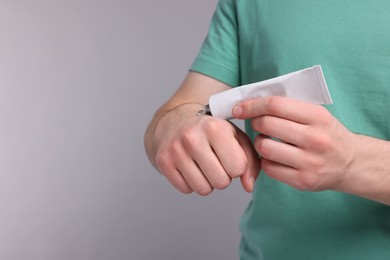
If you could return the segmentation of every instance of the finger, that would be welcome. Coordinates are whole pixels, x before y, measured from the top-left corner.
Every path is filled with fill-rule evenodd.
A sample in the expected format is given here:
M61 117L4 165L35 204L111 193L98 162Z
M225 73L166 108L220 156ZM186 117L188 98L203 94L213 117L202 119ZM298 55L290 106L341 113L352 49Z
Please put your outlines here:
M261 161L261 166L265 174L276 180L287 184L293 187L298 188L300 187L300 179L298 173L296 169L264 158L262 158Z
M242 119L254 118L259 116L270 115L283 118L300 123L307 124L312 122L313 118L317 118L319 113L318 109L319 105L315 105L305 102L283 97L275 96L271 96L273 97L258 98L245 101L242 102L233 108L233 114L235 118Z
M171 159L170 153L169 153L165 151L159 151L156 156L156 162L158 169L176 189L184 193L188 194L192 192L193 191L179 171L176 169L176 165L174 163Z
M164 174L167 179L171 184L173 186L178 190L183 193L188 194L192 193L193 191L180 172L176 169L172 171L171 171L168 173Z
M262 157L275 162L295 168L300 168L302 163L303 153L301 149L295 146L275 140L274 140L261 134L255 138L255 149Z
M197 152L193 156L196 163L199 167L211 185L215 188L220 190L226 188L231 184L231 179L221 164L218 158L210 146L205 146L201 151Z
M190 158L188 158L184 160L179 160L175 162L177 166L177 170L181 173L184 178L193 191L194 191L200 195L204 196L210 194L213 190L213 188L201 171L197 164Z
M307 174L303 174L296 169L285 165L279 164L279 163L262 158L261 163L265 173L272 178L281 182L285 183L290 186L299 190L307 190L316 191L323 190L320 188L322 182L314 175Z
M208 139L214 139L212 138L208 138L203 135L195 134L191 134L182 139L183 142L176 148L181 151L176 155L181 157L184 154L188 154L189 158L195 162L209 182L214 188L219 189L223 189L230 185L231 181L231 177L229 175L226 171L220 160L211 145ZM179 162L185 161L186 159L182 158ZM213 123L207 126L212 127ZM234 137L230 137L230 139L234 139Z
M238 141L233 131L230 132L226 131L227 132L221 132L219 135L215 136L209 140L211 146L225 170L228 173L230 177L235 178L240 177L246 171L248 160L247 162L247 157L244 151Z
M252 128L256 131L268 136L271 136L287 143L293 144L300 147L305 145L305 141L304 139L307 134L308 130L308 126L281 118L272 116L263 116L257 117L252 119L251 122Z
M245 173L240 177L241 183L245 191L249 192L253 192L255 182L259 174L261 168L260 165L260 159L251 141L247 135L239 132L237 139L239 143L244 151L246 155L248 163Z

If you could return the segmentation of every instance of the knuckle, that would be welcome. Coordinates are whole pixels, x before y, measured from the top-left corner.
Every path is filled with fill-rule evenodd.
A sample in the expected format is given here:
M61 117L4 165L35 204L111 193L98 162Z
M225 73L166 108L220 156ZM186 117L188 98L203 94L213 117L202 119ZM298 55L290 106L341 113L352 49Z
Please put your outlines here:
M301 178L299 189L303 191L314 191L318 190L320 183L318 176L317 176L314 174L303 174Z
M314 149L318 151L322 151L325 152L332 148L332 144L333 144L331 139L329 136L322 134L318 134L314 135L311 135L307 137L307 143Z
M240 160L235 164L232 167L228 172L229 176L233 178L237 178L244 174L246 170L247 166L247 159L242 159L244 160Z
M304 159L304 163L306 166L304 171L303 169L301 173L303 176L312 175L319 175L321 172L321 170L324 165L324 161L321 156L317 156L313 154L307 154L305 155L307 156L303 155Z
M187 187L178 187L179 191L184 194L191 194L193 191L191 188Z
M174 141L176 142L172 142L167 152L167 157L175 158L175 159L181 155L183 150L182 145L180 141Z
M263 133L264 134L269 134L271 130L272 124L272 120L270 116L264 116L259 119L258 126L259 131Z
M267 175L272 176L275 174L275 173L272 167L270 167L270 165L267 160L262 159L261 162L261 167L262 169Z
M198 188L196 191L197 194L201 196L206 196L212 193L213 189L212 187L200 187L202 188Z
M184 130L181 136L181 139L183 143L186 147L191 148L196 147L199 141L199 135L196 130L192 128L187 128L189 129Z
M167 172L170 167L171 162L170 161L169 153L168 153L164 151L161 151L157 153L156 158L156 162L157 166L162 173Z
M317 118L319 118L323 127L328 127L333 125L335 121L335 119L331 113L324 107L320 106L318 112Z
M275 115L281 114L280 113L283 107L283 100L281 97L275 96L271 96L266 99L268 110L269 113Z
M216 182L215 183L214 188L219 189L217 190L222 190L227 188L231 183L231 182L230 178L225 178L227 179L219 180Z
M258 153L263 157L267 159L271 159L271 153L270 148L268 144L267 139L261 138L256 138L255 142L255 146Z
M231 131L232 127L230 123L224 120L223 120L217 119L219 120L209 120L203 124L203 130L208 136L217 137L227 137L231 135Z
M207 120L209 121L205 122L204 127L206 131L206 132L210 133L219 132L220 128L220 123L215 120Z

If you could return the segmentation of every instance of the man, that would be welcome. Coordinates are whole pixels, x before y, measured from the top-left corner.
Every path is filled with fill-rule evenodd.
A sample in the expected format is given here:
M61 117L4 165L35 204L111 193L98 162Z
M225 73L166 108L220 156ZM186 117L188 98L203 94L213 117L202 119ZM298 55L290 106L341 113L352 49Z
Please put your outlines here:
M233 179L240 177L244 190L253 193L253 198L243 215L240 227L242 234L240 253L242 259L390 259L390 123L390 34L389 3L384 0L372 2L360 0L348 1L220 0L212 20L207 38L181 87L156 113L145 135L145 147L152 163L180 192L207 195L215 189L225 189ZM268 97L244 101L233 108L233 116L246 120L246 134L229 122L208 116L198 116L197 112L207 103L209 96L232 87L267 79L308 67L321 63L334 103L326 107L281 97Z

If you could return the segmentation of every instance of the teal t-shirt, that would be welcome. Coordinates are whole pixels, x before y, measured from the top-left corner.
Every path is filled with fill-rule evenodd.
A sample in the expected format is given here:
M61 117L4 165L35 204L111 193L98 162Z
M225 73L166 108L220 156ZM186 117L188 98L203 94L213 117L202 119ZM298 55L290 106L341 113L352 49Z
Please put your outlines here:
M328 1L324 0L220 0L212 20L208 35L191 69L222 81L233 87L271 78L318 64L322 66L334 104L327 106L331 113L349 129L354 132L390 141L390 2L386 0L367 1L361 0ZM347 194L332 191L314 192L304 192L296 190L261 173L257 181L252 199L242 217L240 227L242 237L239 252L241 259L292 260L290 259L309 260L329 259L334 260L357 260L361 259L390 260L390 207L385 205ZM247 133L253 138L255 134L247 123Z

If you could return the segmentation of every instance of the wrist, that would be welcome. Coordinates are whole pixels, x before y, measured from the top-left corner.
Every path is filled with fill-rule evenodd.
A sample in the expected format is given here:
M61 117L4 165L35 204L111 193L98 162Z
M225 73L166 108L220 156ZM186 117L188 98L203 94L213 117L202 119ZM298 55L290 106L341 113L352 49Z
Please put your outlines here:
M352 143L351 141L352 150L354 154L350 169L345 174L339 186L336 190L366 198L387 204L390 204L390 177L390 167L388 163L388 156L390 153L390 142L370 137L357 134L355 134Z
M155 158L161 142L164 138L163 135L170 132L172 127L177 128L180 121L179 118L183 116L190 118L191 115L195 115L203 106L202 104L194 102L184 103L168 108L166 106L161 108L155 115L153 119L149 125L145 133L144 140L144 144L147 156L152 165L158 170L158 167Z
M188 102L186 103L182 103L171 108L163 111L161 111L161 113L157 119L154 125L155 125L154 130L154 135L155 135L161 130L167 129L168 127L172 125L171 123L177 119L183 116L189 117L192 116L196 116L198 112L199 111L205 107L201 104L196 102ZM166 124L168 123L169 125Z

